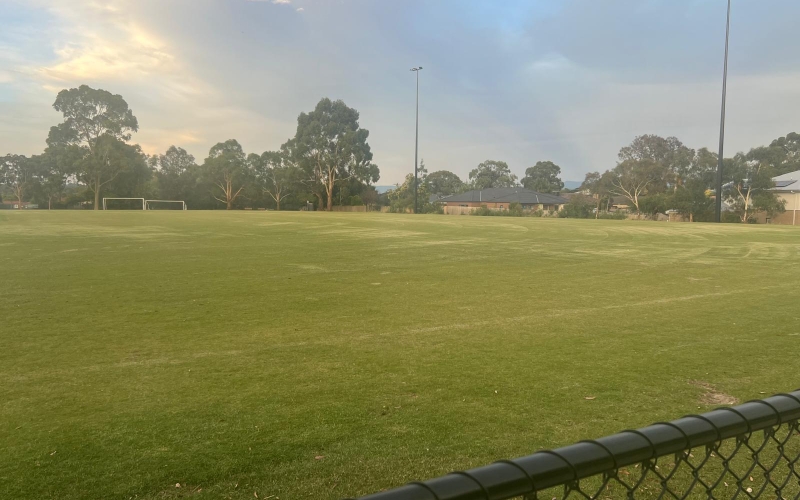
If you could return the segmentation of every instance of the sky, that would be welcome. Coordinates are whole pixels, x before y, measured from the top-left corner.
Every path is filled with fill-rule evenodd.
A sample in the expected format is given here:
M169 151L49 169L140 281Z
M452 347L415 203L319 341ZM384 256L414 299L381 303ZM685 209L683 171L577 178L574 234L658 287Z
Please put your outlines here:
M298 113L311 111L321 98L341 99L358 111L381 172L381 185L399 183L414 167L415 75L409 69L420 65L420 155L430 171L449 170L466 179L470 170L486 159L506 161L518 176L538 161L551 160L561 166L563 180L582 180L586 172L614 168L619 149L639 134L675 135L690 147L717 149L726 0L61 0L0 0L0 153L37 154L43 150L47 133L62 117L51 107L59 90L85 84L123 95L139 121L140 129L132 138L149 154L163 152L171 145L183 146L201 162L213 144L235 137L248 153L277 149L295 132ZM800 129L800 33L796 27L800 6L796 0L733 0L731 33L726 154L769 143L772 139Z

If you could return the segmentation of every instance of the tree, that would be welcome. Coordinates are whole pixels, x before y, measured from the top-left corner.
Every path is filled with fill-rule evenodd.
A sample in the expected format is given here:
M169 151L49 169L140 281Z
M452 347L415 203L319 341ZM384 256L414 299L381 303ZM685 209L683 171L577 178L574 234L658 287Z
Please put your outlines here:
M154 169L148 165L147 156L142 151L139 145L130 145L118 142L120 155L117 160L123 167L117 176L107 185L106 190L109 196L124 197L140 197L152 199L157 196L157 185L153 180Z
M655 217L660 213L664 213L672 206L672 196L665 193L658 193L650 195L644 197L639 200L639 209L646 214Z
M69 172L67 172L55 151L51 148L47 148L43 154L31 158L35 165L36 176L37 180L37 197L41 196L47 200L48 210L52 208L53 201L60 201L63 197Z
M559 192L563 189L564 184L560 178L561 170L559 166L550 161L539 161L533 167L529 167L526 171L526 175L522 180L522 184L526 189L546 193Z
M515 187L518 177L512 173L507 163L502 161L488 160L481 163L468 174L473 188L479 190L493 188Z
M291 190L294 184L298 181L299 175L297 167L290 163L281 152L274 152L268 151L260 155L251 155L251 163L254 167L254 172L259 181L262 191L269 195L276 204L276 210L281 211L281 201L291 194Z
M571 196L570 201L558 214L558 218L580 218L584 219L592 217L592 213L595 208L596 203L596 199L577 193ZM594 210L596 214L598 210Z
M376 189L372 186L368 186L362 191L361 198L363 203L370 209L378 204L380 196Z
M338 182L353 178L365 181L375 182L379 177L378 167L372 163L373 156L368 141L369 131L359 126L359 113L340 100L334 101L324 97L317 105L314 111L300 114L295 137L285 144L282 149L290 160L294 162L305 172L306 180L322 207L324 198L327 202L327 209L332 210L334 190Z
M595 207L594 211L596 220L598 218L603 204L607 204L610 200L610 193L609 189L610 185L610 175L602 175L598 172L588 172L580 188L581 191L588 191L594 199L595 203Z
M717 154L710 151L706 148L702 148L695 153L690 167L683 175L681 183L677 187L671 200L671 207L692 222L697 219L704 220L709 218L713 209L713 200L708 194L708 189L713 186L717 167Z
M631 161L648 161L656 163L663 167L663 184L674 189L681 184L691 166L695 154L693 150L683 145L681 141L675 137L662 138L656 135L643 135L635 138L630 145L622 148L618 155L620 162Z
M35 178L35 166L32 160L22 155L15 155L9 154L4 157L0 158L0 182L8 187L18 200L20 210L24 201L25 193L30 189Z
M724 195L727 199L730 206L743 223L750 222L759 210L771 215L785 211L784 203L770 190L774 185L773 179L775 170L767 161L757 159L763 152L752 150L750 156L739 153L731 159L726 159L723 172L726 179Z
M125 166L112 161L122 150L122 145L131 138L131 133L138 131L138 121L122 97L101 89L96 89L83 85L78 88L60 91L52 107L63 114L64 122L51 128L46 143L51 147L70 147L77 148L83 152L83 158L75 163L74 171L94 194L94 209L98 211L101 188L118 176Z
M404 183L388 193L390 211L397 213L405 213L414 211L414 183L415 179L413 174L409 173L406 177ZM427 184L421 183L418 188L418 195L419 213L430 213L434 211L435 207L430 201L430 195Z
M214 187L215 199L225 204L227 210L231 210L236 200L240 195L245 187L250 175L245 155L241 146L234 138L223 142L218 143L211 148L203 166L204 179Z
M443 196L451 195L462 192L464 188L464 182L455 174L449 171L441 170L428 174L425 179L425 183L429 192L436 195Z
M775 140L770 144L769 149L776 152L775 157L776 161L771 165L775 168L776 175L780 175L794 171L800 170L800 134L793 132Z
M664 168L656 162L648 159L638 160L629 159L622 162L610 171L607 181L609 185L609 192L626 198L635 206L637 213L641 213L640 204L640 198L647 194L660 192L658 185L664 182Z
M172 200L193 201L197 198L195 194L197 183L197 176L199 168L194 157L182 148L172 145L163 155L153 155L149 158L148 163L155 173L159 198L166 200Z
M76 163L77 169L77 179L88 187L94 196L94 210L99 209L100 193L103 188L125 172L145 163L145 158L138 145L132 146L125 143L110 135L103 135L93 141L92 152L84 156Z

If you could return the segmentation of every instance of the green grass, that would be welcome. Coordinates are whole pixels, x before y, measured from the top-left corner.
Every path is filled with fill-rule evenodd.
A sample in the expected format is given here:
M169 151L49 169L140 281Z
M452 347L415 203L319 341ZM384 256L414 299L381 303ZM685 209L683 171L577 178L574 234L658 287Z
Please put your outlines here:
M0 498L255 498L337 498L366 493L420 479L710 409L702 385L742 400L798 387L800 232L790 227L468 217L256 212L4 212L0 221Z

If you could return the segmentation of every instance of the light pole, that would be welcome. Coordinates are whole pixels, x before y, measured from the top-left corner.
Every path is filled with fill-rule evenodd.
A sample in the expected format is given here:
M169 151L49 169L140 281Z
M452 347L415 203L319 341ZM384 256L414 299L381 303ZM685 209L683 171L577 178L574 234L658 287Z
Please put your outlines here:
M730 27L731 0L728 0L727 12L724 64L722 98L720 128L720 135L718 164L716 180L715 220L719 224L721 221L722 195L723 166L724 164L724 140L725 126L726 104L727 76L728 70L729 35Z
M415 161L414 176L415 180L414 191L414 214L418 214L418 154L419 132L419 72L424 68L420 67L411 68L411 71L416 73L416 125L415 148Z

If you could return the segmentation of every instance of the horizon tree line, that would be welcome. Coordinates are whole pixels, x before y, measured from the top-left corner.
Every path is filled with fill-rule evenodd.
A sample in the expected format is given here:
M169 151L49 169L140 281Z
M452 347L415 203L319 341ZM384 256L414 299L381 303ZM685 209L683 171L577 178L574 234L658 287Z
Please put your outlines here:
M711 221L714 213L715 185L718 155L705 148L695 150L685 146L678 138L647 135L637 136L631 144L620 149L617 165L601 173L597 171L587 173L581 186L574 191L588 195L571 197L570 214L577 217L598 217L599 213L608 210L614 200L624 200L635 213L650 216L673 209L691 221ZM769 189L773 187L773 177L800 169L800 134L790 133L764 146L753 148L747 153L740 152L723 161L723 200L728 208L728 221L750 222L759 211L771 215L785 211L784 203ZM453 172L442 170L428 173L424 165L420 172L420 186L421 212L435 211L435 205L428 202L429 195L446 196L471 190L510 187L522 187L544 193L558 193L564 190L560 167L551 161L540 161L526 170L521 181L504 161L486 160L471 171L466 182ZM394 211L406 211L413 206L413 175L409 175L403 184L387 196Z
M281 146L280 150L246 154L238 141L231 139L214 144L201 165L183 148L173 145L164 154L146 155L138 144L129 144L133 134L139 130L138 121L122 96L84 85L59 92L53 107L63 115L63 121L50 129L43 154L28 157L12 153L0 158L0 184L18 201L34 200L51 208L79 204L90 205L97 211L102 197L137 197L186 201L191 208L200 209L255 207L298 208L313 199L318 210L331 210L335 202L378 201L373 184L379 180L380 172L368 143L369 131L360 126L358 112L339 100L321 99L313 111L299 114L296 134Z
M413 210L414 177L410 174L390 192L380 197L373 186L381 176L368 143L369 131L359 125L359 113L342 102L323 98L311 112L299 114L296 133L276 151L246 154L237 140L231 139L215 144L201 164L183 148L173 145L163 154L145 155L139 145L128 143L139 128L137 119L122 96L84 85L59 92L53 106L63 116L63 121L49 130L44 153L30 157L12 154L0 157L0 181L6 194L21 202L31 199L52 209L80 203L98 209L103 196L185 200L192 209L259 207L299 209L312 199L317 210L330 210L336 205L374 205L384 202L394 211ZM580 189L592 199L573 198L573 204L585 206L578 213L597 213L614 198L625 199L637 214L653 214L673 209L693 220L708 220L713 209L713 188L718 156L706 148L692 150L675 137L641 135L620 150L616 166L605 171L588 172ZM773 176L800 169L800 134L790 133L766 146L757 147L724 160L724 200L741 222L750 221L756 212L778 213L784 207L770 190ZM419 193L421 213L435 210L429 196L446 196L470 190L518 186L540 192L558 193L564 190L560 166L551 161L539 161L527 169L521 180L503 160L485 160L470 171L466 181L449 170L428 171L423 161L420 166Z

